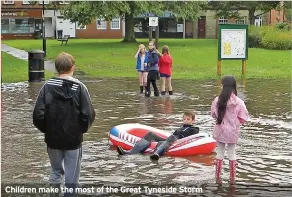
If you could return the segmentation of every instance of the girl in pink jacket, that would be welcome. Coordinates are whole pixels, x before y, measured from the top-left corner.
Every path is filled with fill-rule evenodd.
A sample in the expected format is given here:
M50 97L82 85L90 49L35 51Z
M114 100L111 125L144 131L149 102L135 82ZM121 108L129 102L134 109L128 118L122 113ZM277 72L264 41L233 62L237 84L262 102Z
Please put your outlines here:
M230 178L229 179L230 184L235 184L236 168L236 161L235 146L238 140L240 131L240 125L244 123L249 117L248 112L244 103L237 95L236 81L233 76L224 76L221 81L223 87L219 96L216 97L212 103L211 109L211 113L212 117L216 119L216 124L214 130L213 136L217 143L216 168L216 175L215 173L216 183L222 184L220 173L221 174L222 167L225 149L226 144L227 145L227 149L229 161Z

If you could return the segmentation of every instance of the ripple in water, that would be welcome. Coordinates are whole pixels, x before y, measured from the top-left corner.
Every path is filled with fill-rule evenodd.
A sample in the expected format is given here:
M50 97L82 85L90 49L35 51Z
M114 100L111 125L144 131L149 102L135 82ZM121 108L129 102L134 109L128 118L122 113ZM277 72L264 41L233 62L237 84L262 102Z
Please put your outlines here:
M241 137L236 148L238 161L237 176L237 185L232 189L227 186L229 173L227 155L223 168L223 187L218 187L214 182L214 166L215 154L186 157L162 157L158 163L152 163L147 155L140 155L118 156L116 150L108 144L108 130L117 124L132 123L140 123L155 127L172 132L182 124L182 115L184 111L191 110L196 112L196 125L200 127L200 131L212 134L214 121L210 116L210 105L215 95L220 91L220 87L216 81L174 81L175 95L170 97L166 96L145 98L139 94L136 81L128 80L98 80L90 79L84 82L88 87L96 112L96 119L90 131L84 136L83 153L83 160L80 181L81 185L121 185L158 185L163 186L172 185L176 186L185 185L200 185L203 189L203 196L286 196L291 193L292 175L291 156L291 113L290 108L291 94L287 94L291 84L281 80L269 81L269 92L265 88L265 83L254 80L247 80L243 86L239 83L238 94L240 98L244 99L252 118L241 130ZM42 84L16 83L18 84L3 84L2 89L2 159L1 163L3 183L47 183L50 170L43 134L33 127L31 117L35 99ZM163 196L185 196L188 194L166 194ZM114 196L129 196L129 194L118 193ZM144 194L133 194L130 196L147 196ZM112 196L112 194L103 194L100 196ZM191 84L190 88L185 84ZM158 193L151 196L159 196ZM276 106L274 99L278 102Z

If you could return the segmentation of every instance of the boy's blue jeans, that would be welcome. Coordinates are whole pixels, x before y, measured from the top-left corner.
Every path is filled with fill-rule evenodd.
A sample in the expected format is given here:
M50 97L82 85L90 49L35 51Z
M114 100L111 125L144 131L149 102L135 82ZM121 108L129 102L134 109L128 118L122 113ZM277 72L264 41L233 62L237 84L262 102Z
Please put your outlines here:
M55 185L60 185L62 176L63 175L65 174L65 187L68 188L73 188L74 193L65 192L65 196L72 196L76 195L75 192L75 188L80 186L79 185L79 180L81 167L82 151L82 146L78 149L74 150L64 150L52 149L48 147L47 146L47 150L49 158L51 165L51 172L49 180L50 184Z

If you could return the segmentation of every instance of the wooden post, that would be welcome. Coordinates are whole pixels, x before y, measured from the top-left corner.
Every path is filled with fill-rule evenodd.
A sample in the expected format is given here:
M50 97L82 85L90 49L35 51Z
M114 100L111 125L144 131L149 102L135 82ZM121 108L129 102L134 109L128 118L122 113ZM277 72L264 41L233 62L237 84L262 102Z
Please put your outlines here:
M152 26L149 26L149 41L152 41Z
M218 60L217 65L217 75L220 76L221 76L221 60Z
M242 60L242 74L245 75L246 73L246 60Z
M155 29L156 33L155 31L155 40L156 48L158 51L158 47L159 33L159 26L156 26Z

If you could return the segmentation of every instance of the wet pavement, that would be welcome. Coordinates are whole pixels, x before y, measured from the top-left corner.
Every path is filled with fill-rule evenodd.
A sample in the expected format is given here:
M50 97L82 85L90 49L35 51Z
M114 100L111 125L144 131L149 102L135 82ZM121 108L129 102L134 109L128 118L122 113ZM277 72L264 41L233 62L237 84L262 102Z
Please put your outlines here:
M28 52L23 50L12 47L5 44L1 44L1 51L5 52L13 56L22 60L28 61ZM44 66L46 70L53 72L55 72L55 68L54 61L49 60L45 60L44 62Z

